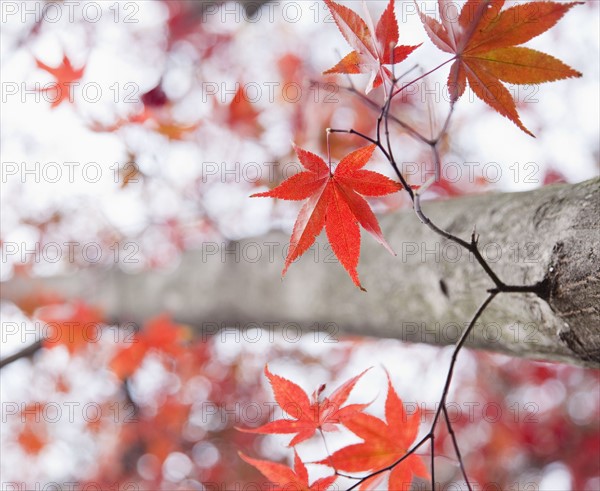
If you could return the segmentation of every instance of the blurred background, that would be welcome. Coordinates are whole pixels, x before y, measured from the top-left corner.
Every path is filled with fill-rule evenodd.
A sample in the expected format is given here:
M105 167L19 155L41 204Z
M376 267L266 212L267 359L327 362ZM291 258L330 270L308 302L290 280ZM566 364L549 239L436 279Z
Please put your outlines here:
M149 271L174 271L184 253L205 243L260 236L274 229L290 232L299 204L249 199L250 194L268 189L300 169L290 143L327 156L325 127L350 128L371 134L377 114L346 88L365 89L367 76L339 77L321 75L350 50L322 2L103 1L45 2L2 1L1 222L2 261L0 279L47 277L116 268L133 275ZM82 489L246 489L265 480L236 456L238 452L291 463L287 437L240 434L234 426L255 426L270 418L273 397L262 373L264 366L299 383L309 394L324 382L330 388L372 365L386 366L403 401L423 409L424 432L443 384L449 350L388 340L342 339L333 346L310 337L292 343L277 333L272 341L248 328L245 335L195 339L191 329L172 320L168 313L139 326L124 324L81 300L68 302L52 291L40 291L18 303L2 301L2 359L29 347L31 352L0 370L2 409L2 489ZM600 392L598 371L471 351L462 353L450 400L455 404L457 433L470 477L484 489L545 490L600 490ZM525 125L538 137L532 139L467 92L457 106L449 133L442 144L442 180L429 191L428 199L450 199L472 193L527 190L555 182L577 182L599 175L599 3L589 2L573 9L555 28L528 44L565 61L585 75L581 78L538 86L509 86ZM444 68L396 98L391 110L426 134L435 134L448 113ZM395 3L402 44L424 44L396 69L410 81L447 59L427 39L412 1ZM411 184L422 184L434 172L429 150L394 127L394 150ZM379 366L360 381L350 402L375 400L369 411L382 417L386 375ZM441 482L461 481L449 438L444 433L437 441ZM363 142L355 137L336 135L331 140L331 155L336 161ZM408 199L400 193L372 202L375 211L388 214L408 206ZM305 462L326 456L319 440L298 447ZM392 177L382 158L375 157L369 167ZM373 18L378 19L386 2L367 2ZM427 14L436 15L435 1L418 3ZM327 474L321 466L308 466L311 478ZM361 2L343 3L363 15ZM375 91L368 96L380 103L383 93Z

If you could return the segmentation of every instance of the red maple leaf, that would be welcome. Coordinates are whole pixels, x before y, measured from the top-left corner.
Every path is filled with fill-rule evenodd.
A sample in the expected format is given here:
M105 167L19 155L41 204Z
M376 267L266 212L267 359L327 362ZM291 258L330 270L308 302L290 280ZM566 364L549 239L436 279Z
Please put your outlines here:
M341 160L333 173L328 165L319 156L298 147L294 147L300 161L306 170L291 177L275 188L267 192L253 194L252 197L271 197L290 200L308 200L301 208L292 233L289 250L282 273L283 276L292 262L303 254L314 242L324 227L334 253L356 285L364 291L358 277L357 268L360 251L360 233L359 224L379 242L387 248L390 253L394 254L384 238L376 218L363 196L383 196L400 190L403 186L378 173L363 169L375 150L375 145L369 145L354 151Z
M409 417L406 413L402 402L393 387L388 374L388 392L385 405L385 415L387 423L377 417L363 413L358 413L344 424L348 429L364 440L364 442L344 447L319 463L333 466L338 470L352 473L374 471L390 466L404 456L417 436L420 419L418 411ZM363 482L360 489L381 489L376 486L385 476L389 474L389 490L409 489L413 476L428 477L428 473L420 457L412 454L389 471L381 473Z
M391 79L391 71L382 65L392 65L402 61L419 46L397 46L399 39L399 30L394 11L394 1L390 0L375 29L373 28L371 19L367 9L366 14L367 23L352 10L329 0L325 1L340 31L346 40L354 50L343 58L337 65L324 72L324 74L337 73L355 74L362 73L371 73L371 78L366 88L367 93L381 85L383 81L383 74Z
M51 108L55 108L65 100L71 101L71 85L82 78L85 69L85 65L78 69L74 69L68 57L64 55L61 65L54 68L47 65L36 58L36 65L41 69L51 74L57 81L50 86L39 90L41 92L52 92L56 94L52 99Z
M294 450L294 470L285 465L268 461L253 459L239 452L239 456L246 462L256 468L270 481L275 484L275 488L268 488L276 491L325 491L334 483L337 478L335 475L321 478L310 485L308 481L308 471L296 452Z
M515 103L509 91L501 82L513 84L534 84L581 76L581 74L554 57L532 49L516 46L524 43L553 27L567 11L580 2L570 3L539 2L521 3L502 11L505 0L468 0L463 6L459 14L453 12L454 4L443 0L437 0L442 23L421 13L421 19L428 35L434 44L441 50L456 55L448 79L448 87L452 101L456 101L465 92L467 80L475 95L499 113L512 121L527 134L534 136L522 123L517 112Z
M369 404L352 404L342 407L357 382L367 370L349 380L333 392L329 397L319 400L325 386L324 384L312 394L312 401L308 396L299 386L287 379L271 373L266 365L265 373L271 384L277 404L294 419L282 419L270 422L260 427L252 429L237 428L241 431L252 433L271 434L284 434L297 433L288 445L294 446L312 437L317 430L332 431L338 430L336 425L343 424L365 408Z

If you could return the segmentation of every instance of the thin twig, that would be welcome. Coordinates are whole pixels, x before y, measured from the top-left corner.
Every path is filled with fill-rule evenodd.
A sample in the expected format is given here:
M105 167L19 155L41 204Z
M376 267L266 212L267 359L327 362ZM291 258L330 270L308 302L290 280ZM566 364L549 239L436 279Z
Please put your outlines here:
M459 448L455 432L449 417L446 405L443 405L443 413L447 428L450 435L463 477L470 490L470 485L468 479L462 456Z
M449 59L432 69L421 75L412 81L404 85L397 90L392 94L392 98L404 90L411 85L424 78L456 59L456 57L452 57L454 58Z
M391 464L383 468L373 472L368 475L363 477L356 483L347 489L346 491L351 491L359 486L366 480L370 478L393 469L395 467L402 462L412 455L424 444L431 439L431 435L428 435L424 437L404 455L400 458Z
M20 359L28 358L34 355L38 351L42 348L42 341L40 340L34 343L11 355L5 357L0 360L0 369Z

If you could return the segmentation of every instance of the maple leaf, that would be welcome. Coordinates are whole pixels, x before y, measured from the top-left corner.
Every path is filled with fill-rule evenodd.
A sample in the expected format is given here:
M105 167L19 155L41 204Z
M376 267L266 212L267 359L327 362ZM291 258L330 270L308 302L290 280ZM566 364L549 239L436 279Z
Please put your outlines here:
M64 55L61 65L55 68L49 66L37 59L35 59L37 67L51 74L57 81L50 86L39 90L39 92L53 92L56 94L51 103L51 108L55 108L65 100L70 101L70 96L71 84L81 79L85 69L85 65L78 69L74 69L68 57Z
M360 283L356 269L358 264L360 249L360 231L358 223L390 252L395 254L384 239L376 218L363 196L383 196L400 190L403 186L378 173L363 169L375 150L375 144L356 149L341 160L333 173L323 159L312 153L295 146L295 150L301 163L306 170L291 177L275 188L267 192L253 194L252 197L271 197L290 200L308 200L301 209L293 229L289 250L282 273L283 277L292 262L303 254L314 242L324 227L334 253L354 282L361 290L365 291Z
M282 464L268 461L253 459L239 452L239 456L246 462L256 468L270 481L275 484L274 491L294 490L301 491L325 491L334 483L337 478L335 475L321 478L309 486L307 468L294 450L294 470Z
M421 45L411 46L397 45L399 40L398 24L394 12L394 1L390 0L375 29L373 29L371 17L365 7L367 23L360 16L350 9L330 0L325 0L337 26L346 40L354 50L343 58L337 65L322 73L326 74L341 73L350 74L371 73L371 78L367 86L366 93L381 85L383 81L382 73L391 79L392 74L384 65L392 65L400 62Z
M513 84L534 84L581 76L578 72L552 56L529 48L517 47L553 27L567 11L580 2L567 3L541 2L520 3L503 11L505 0L468 0L456 17L451 10L452 4L443 0L437 0L442 23L420 12L421 20L430 39L442 51L455 54L455 60L451 67L448 79L448 85L451 101L455 102L465 92L467 81L476 96L502 115L508 118L527 134L534 136L521 122L514 100L502 82Z
M385 416L387 423L375 416L363 413L358 413L344 424L348 429L364 440L362 443L355 444L342 448L329 457L318 463L334 466L336 470L354 473L379 470L392 464L404 456L417 436L420 419L418 411L409 417L406 413L402 402L395 390L388 375L388 391L385 406ZM413 476L428 477L428 473L420 457L412 454L389 471L389 489L407 489L412 480ZM360 489L379 489L374 487L388 472L377 475L363 482Z
M298 385L280 376L272 374L265 365L265 374L269 380L273 389L276 402L284 411L295 419L282 419L270 422L260 427L252 429L238 428L238 430L251 433L272 434L284 434L297 433L287 446L294 446L312 437L317 430L328 431L338 430L336 425L343 424L365 408L369 404L352 404L342 407L348 398L355 385L367 370L347 381L337 389L330 396L320 401L320 396L325 388L325 384L312 394L312 401L308 396Z

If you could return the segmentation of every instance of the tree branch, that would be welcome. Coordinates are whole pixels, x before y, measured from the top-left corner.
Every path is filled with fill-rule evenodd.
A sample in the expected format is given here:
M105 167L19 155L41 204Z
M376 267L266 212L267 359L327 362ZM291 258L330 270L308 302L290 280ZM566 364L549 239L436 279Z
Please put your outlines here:
M16 278L2 284L2 297L13 301L44 287L69 298L78 297L103 307L107 315L122 322L141 322L161 312L170 310L176 320L193 325L201 338L213 335L222 327L238 327L242 330L258 326L268 329L292 328L333 343L344 334L401 339L440 345L456 343L465 324L489 290L493 292L495 286L471 254L423 226L411 210L386 215L380 222L386 237L399 256L385 254L378 243L364 236L360 267L368 294L357 291L333 256L324 236L289 270L284 281L279 280L289 237L287 232L231 243L205 243L200 250L185 252L178 267L171 271L149 271L132 276L116 268L109 271L90 268L75 275L31 280ZM465 343L467 347L488 349L519 356L562 361L588 366L600 367L600 217L600 179L573 185L555 185L524 193L488 194L422 204L430 218L454 235L468 239L476 225L481 253L507 285L540 285L538 294L506 293L498 296L482 317Z

